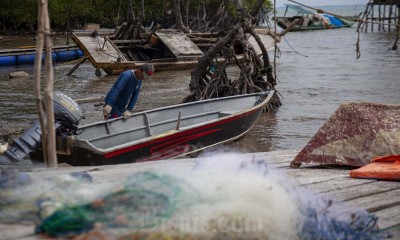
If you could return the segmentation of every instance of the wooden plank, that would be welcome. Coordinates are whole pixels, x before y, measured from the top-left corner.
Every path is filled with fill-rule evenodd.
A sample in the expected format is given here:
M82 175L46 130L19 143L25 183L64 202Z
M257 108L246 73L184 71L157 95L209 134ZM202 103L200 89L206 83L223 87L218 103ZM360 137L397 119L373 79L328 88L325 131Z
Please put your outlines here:
M342 181L331 182L325 185L324 188L319 191L321 193L326 193L330 196L334 198L339 199L343 201L350 201L350 200L368 196L379 193L384 193L389 191L396 190L400 189L400 184L396 182L388 182L369 180L347 178L343 178Z
M74 42L80 47L95 67L99 62L116 62L118 57L125 59L123 55L119 50L108 38L104 37L93 37L89 34L86 33L82 34L74 33L73 38Z
M400 189L395 189L397 190L393 190L379 193L374 193L368 196L366 196L354 199L345 202L351 206L361 206L365 209L370 212L374 212L382 210L396 206L399 207L400 205ZM347 212L349 212L353 209L349 209L349 211Z
M392 207L381 210L374 212L374 213L379 219L379 227L382 229L388 229L395 228L397 227L400 231L400 208L398 205Z
M182 32L181 31L169 30L157 30L155 33L158 38L163 42L174 55L176 58L181 59L189 56L193 57L194 56L202 56L203 52Z

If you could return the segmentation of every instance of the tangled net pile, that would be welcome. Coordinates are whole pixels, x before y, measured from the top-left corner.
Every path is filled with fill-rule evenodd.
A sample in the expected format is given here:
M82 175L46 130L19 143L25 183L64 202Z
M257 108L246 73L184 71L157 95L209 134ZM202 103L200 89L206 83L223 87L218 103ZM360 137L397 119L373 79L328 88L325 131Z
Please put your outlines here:
M3 173L0 177L0 222L16 222L27 221L38 222L35 233L55 237L68 237L83 236L89 238L95 231L102 236L118 239L152 239L169 237L173 239L268 239L276 239L281 237L287 239L383 239L390 236L378 229L378 218L363 210L355 210L341 203L307 192L292 185L287 178L283 179L281 174L270 168L264 161L246 160L242 155L228 154L219 154L210 159L201 161L189 171L163 173L150 171L136 173L124 180L95 186L88 173L69 174L51 179L29 180L27 173L9 176ZM46 206L53 206L52 211L46 211Z

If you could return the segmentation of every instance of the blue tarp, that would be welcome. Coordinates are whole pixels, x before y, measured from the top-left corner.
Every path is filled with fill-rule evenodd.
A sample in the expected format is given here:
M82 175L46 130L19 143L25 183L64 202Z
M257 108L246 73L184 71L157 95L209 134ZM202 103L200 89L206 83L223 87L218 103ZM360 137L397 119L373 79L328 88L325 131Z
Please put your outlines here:
M342 21L336 17L326 14L321 14L325 17L329 19L331 25L337 26L339 27L344 25Z

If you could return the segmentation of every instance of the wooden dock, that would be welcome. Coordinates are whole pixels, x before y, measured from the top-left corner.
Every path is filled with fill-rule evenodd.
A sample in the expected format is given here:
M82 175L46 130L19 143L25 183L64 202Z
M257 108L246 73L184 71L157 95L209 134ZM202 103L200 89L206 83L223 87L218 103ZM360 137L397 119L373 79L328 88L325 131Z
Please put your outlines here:
M352 206L366 210L380 218L378 222L380 229L387 230L393 234L392 239L400 239L400 182L370 180L362 179L354 179L349 177L349 170L345 169L331 168L302 165L300 169L292 169L288 166L300 150L284 150L280 151L243 154L243 159L248 159L266 162L268 166L278 169L283 175L287 175L288 180L294 181L299 187L308 189L321 194L327 197L334 199L336 204L346 203L346 206ZM60 167L57 169L35 169L29 173L32 179L36 179L68 173L75 172L88 172L93 178L93 182L100 184L107 182L120 181L136 172L148 170L160 173L175 175L176 171L189 171L201 159L197 158L187 158L189 159L166 160L151 162L105 166L87 167ZM1 239L42 239L38 236L33 234L34 223L24 223L22 224L0 224Z

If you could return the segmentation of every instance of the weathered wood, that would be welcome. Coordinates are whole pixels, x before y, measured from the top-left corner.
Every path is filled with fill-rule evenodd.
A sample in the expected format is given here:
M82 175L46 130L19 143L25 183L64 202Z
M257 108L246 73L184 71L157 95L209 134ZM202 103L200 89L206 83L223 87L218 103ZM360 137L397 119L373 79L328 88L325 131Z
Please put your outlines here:
M98 36L93 37L90 33L73 33L72 37L73 41L77 44L84 53L91 63L96 67L97 63L106 62L116 62L119 57L126 60L120 50L112 42L109 38Z
M339 198L344 201L350 201L354 199L370 196L374 194L383 193L400 189L400 184L396 182L391 182L362 179L352 179L347 177L342 179L339 181L332 181L325 185L325 188L321 188L320 192L326 193L330 196L335 198ZM315 186L312 186L315 190Z
M377 211L374 212L374 214L378 217L379 217L380 222L379 224L380 228L385 229L397 227L400 233L400 207L397 205L392 207ZM396 235L399 236L400 236L400 234Z
M83 63L88 59L86 58L84 58L78 62L66 75L69 76Z
M171 30L158 30L155 34L171 51L177 59L180 59L189 56L194 57L198 57L203 55L203 53L183 32Z

